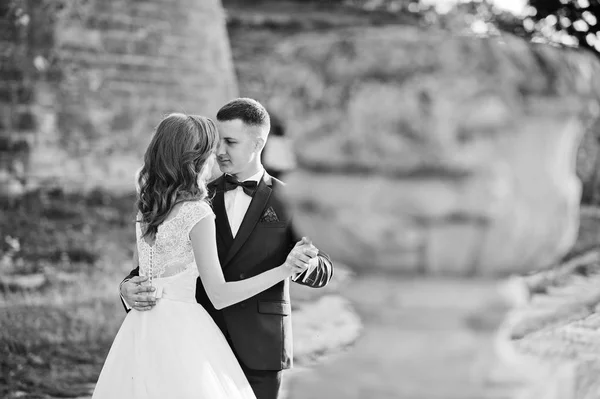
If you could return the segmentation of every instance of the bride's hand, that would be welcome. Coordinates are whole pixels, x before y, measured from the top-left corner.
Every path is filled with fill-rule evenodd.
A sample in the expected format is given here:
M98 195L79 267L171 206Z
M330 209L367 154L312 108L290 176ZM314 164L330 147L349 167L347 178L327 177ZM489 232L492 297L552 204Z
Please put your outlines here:
M309 265L310 259L316 256L316 249L310 242L307 238L303 237L301 241L297 242L293 249L288 255L284 264L294 275L298 275L308 269Z

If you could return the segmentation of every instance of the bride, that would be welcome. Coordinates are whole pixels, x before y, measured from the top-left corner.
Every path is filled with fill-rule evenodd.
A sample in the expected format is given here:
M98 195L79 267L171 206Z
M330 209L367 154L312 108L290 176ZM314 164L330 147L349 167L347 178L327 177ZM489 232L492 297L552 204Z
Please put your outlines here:
M214 306L220 309L251 297L285 279L305 270L307 265L297 251L292 251L284 263L278 267L242 281L225 282L219 262L215 236L214 215L208 202L205 182L210 173L212 157L218 142L217 130L212 120L197 115L171 114L161 121L145 154L144 165L139 176L138 211L136 230L137 242L134 263L139 261L140 275L147 276L155 289L157 304L152 310L143 312L134 310L128 313L111 347L93 394L93 399L207 398L214 399L256 398L251 387L221 331L206 311L195 300L196 280L199 275Z

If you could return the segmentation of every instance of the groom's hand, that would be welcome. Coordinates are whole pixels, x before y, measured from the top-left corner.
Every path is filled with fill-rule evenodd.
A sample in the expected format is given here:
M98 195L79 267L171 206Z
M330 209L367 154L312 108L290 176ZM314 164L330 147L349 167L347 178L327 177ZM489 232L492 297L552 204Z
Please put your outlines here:
M141 311L151 310L156 303L156 299L152 293L156 289L147 283L148 277L139 276L135 276L121 284L120 292L126 303L134 309Z

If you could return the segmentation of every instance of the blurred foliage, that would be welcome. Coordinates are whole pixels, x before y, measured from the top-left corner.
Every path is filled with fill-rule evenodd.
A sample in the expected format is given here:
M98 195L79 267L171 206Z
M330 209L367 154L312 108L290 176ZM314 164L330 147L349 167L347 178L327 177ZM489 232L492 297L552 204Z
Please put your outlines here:
M600 49L600 26L597 21L600 14L600 0L528 0L521 14L514 14L495 5L502 1L481 0L457 1L454 5L434 6L431 1L415 0L348 0L352 3L362 3L363 7L372 8L381 7L425 14L425 19L443 26L449 24L455 27L470 28L476 33L493 33L508 32L535 41L580 47L597 53Z
M31 273L42 272L46 263L61 263L61 271L75 271L87 266L93 266L100 256L105 243L103 233L122 229L129 230L131 242L133 242L133 234L134 200L133 195L117 197L101 192L93 192L86 196L64 193L60 190L30 192L15 203L3 202L0 212L0 273Z
M383 10L396 13L413 14L419 17L425 24L455 31L462 31L479 34L496 34L503 31L517 34L524 37L529 37L531 33L523 27L523 18L496 6L492 0L477 0L449 2L437 2L430 0L346 0L342 2L352 7L357 7L367 10Z
M503 32L509 32L528 39L565 45L576 46L596 52L600 51L600 26L597 21L600 14L600 0L527 0L522 13L515 14L499 6L503 0L466 0L446 1L424 0L296 0L306 4L335 5L361 9L365 11L382 11L398 14L412 14L418 16L424 23L454 30L470 30L475 33L486 34L497 34Z
M524 19L524 24L528 30L535 32L535 36L543 38L553 42L577 46L597 53L600 49L600 26L597 19L600 15L600 0L529 0L529 15Z

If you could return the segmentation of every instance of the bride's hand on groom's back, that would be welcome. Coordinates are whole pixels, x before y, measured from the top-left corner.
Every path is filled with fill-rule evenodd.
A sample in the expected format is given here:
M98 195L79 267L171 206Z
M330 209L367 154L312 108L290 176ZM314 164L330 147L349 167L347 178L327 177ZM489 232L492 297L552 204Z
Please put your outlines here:
M156 303L156 299L154 296L153 291L156 289L147 283L148 277L139 276L135 276L130 279L122 283L120 287L120 292L126 303L128 305L134 309L140 311L150 310Z

